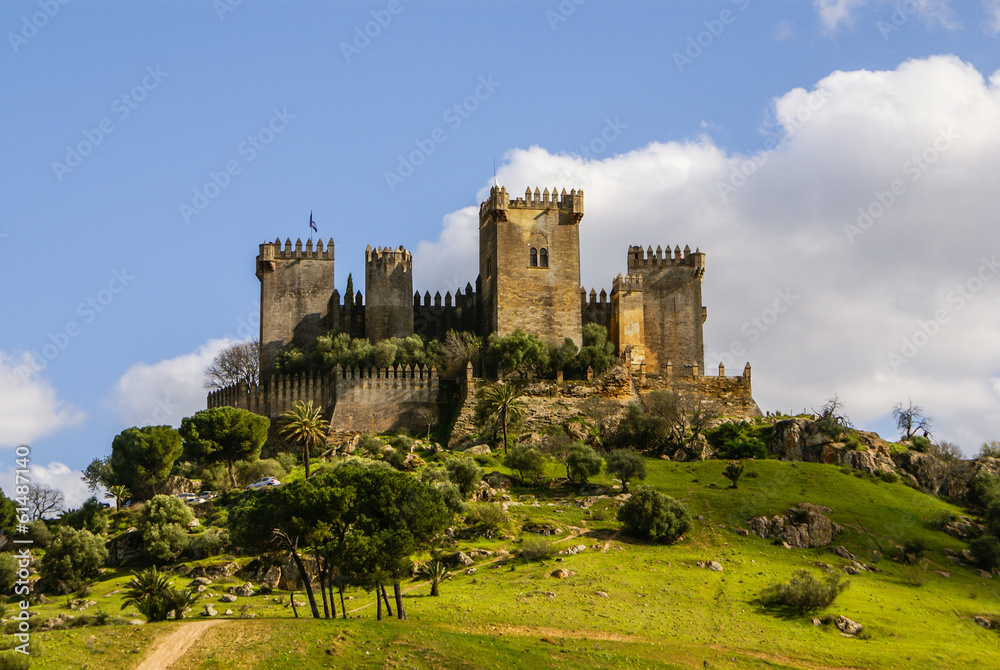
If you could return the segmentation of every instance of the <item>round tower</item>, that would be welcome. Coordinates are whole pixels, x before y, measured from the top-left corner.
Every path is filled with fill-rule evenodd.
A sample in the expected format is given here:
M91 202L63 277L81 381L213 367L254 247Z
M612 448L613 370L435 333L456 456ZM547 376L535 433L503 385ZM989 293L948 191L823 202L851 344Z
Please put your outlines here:
M385 248L373 248L369 245L366 250L366 294L365 317L366 335L370 341L375 342L392 337L404 338L413 334L414 322L412 271L412 256L402 245L395 249Z

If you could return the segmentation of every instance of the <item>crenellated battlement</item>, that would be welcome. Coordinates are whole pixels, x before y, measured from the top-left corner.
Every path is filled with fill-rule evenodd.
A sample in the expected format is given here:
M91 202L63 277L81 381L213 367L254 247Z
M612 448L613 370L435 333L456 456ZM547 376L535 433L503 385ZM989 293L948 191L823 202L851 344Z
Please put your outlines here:
M643 290L643 276L635 274L629 274L625 276L619 273L613 280L612 294L618 293L623 291L640 292Z
M283 248L279 237L272 243L264 243L259 246L259 260L265 262L269 261L308 258L325 259L334 260L334 240L330 238L325 248L322 240L317 240L314 248L311 238L304 245L299 237L294 244L287 237Z
M641 246L631 245L628 251L627 262L629 270L635 268L653 266L671 266L704 267L705 263L705 255L698 249L691 253L690 247L686 245L683 250L676 245L672 252L668 244L665 250L659 246L654 250L650 245L645 251Z
M533 192L530 187L526 189L524 197L511 200L504 186L495 186L491 188L489 197L481 204L480 213L480 221L492 213L500 220L507 220L506 212L510 209L548 209L553 208L566 211L574 221L578 221L582 218L584 211L584 194L583 190L572 189L569 193L564 187L560 192L557 188L540 190L537 186Z
M403 272L410 272L412 269L412 254L401 245L395 249L387 247L381 248L377 247L373 248L369 245L366 249L366 263L383 267L387 271L391 270L398 266L402 267Z

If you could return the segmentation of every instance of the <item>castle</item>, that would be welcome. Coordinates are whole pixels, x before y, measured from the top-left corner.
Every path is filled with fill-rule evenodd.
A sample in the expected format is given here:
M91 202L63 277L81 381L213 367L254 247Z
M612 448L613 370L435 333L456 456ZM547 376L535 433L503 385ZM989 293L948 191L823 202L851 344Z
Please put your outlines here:
M329 375L283 377L275 374L275 358L286 346L305 344L331 330L374 341L417 334L440 340L451 330L503 336L519 330L560 345L566 338L581 347L584 324L605 326L620 362L636 377L635 393L663 387L717 403L733 414L760 414L750 395L750 368L737 377L725 377L721 364L718 377L704 377L703 325L707 316L701 293L706 257L700 250L628 247L626 273L613 279L610 293L581 288L579 230L584 213L584 191L526 190L524 198L511 199L504 187L494 186L479 211L479 277L453 296L413 292L411 253L402 247L366 249L365 291L343 296L334 287L334 242L276 242L260 244L255 271L261 286L260 314L261 384L256 388L230 388L211 393L208 406L233 405L275 417L297 400L312 400L329 412L333 430L386 430L423 423L442 401L442 383L435 369L336 370Z

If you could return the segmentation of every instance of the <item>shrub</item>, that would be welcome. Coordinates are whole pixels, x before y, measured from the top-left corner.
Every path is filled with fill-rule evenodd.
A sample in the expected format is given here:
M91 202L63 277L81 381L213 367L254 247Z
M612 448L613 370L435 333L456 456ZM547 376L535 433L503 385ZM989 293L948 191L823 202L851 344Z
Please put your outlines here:
M230 542L228 529L211 529L191 539L187 547L188 553L196 560L222 554L228 549Z
M850 583L836 575L828 575L821 581L805 570L797 570L789 582L775 584L765 589L761 594L759 600L763 606L774 609L784 610L797 614L806 614L828 607Z
M682 503L657 491L652 486L637 486L630 499L618 510L618 519L623 525L626 533L655 542L670 544L674 542L691 528L692 522L691 516L686 506Z
M239 486L243 487L263 477L274 477L281 480L287 475L287 471L280 463L277 459L262 459L252 462L242 461L238 462L235 467L235 474Z
M276 454L274 458L286 473L291 472L299 463L299 458L297 453L287 451L283 451Z
M548 540L542 537L533 535L523 538L518 554L524 559L529 561L544 560L549 558L555 553L555 549L552 543Z
M108 512L95 496L91 496L77 509L66 512L59 518L63 523L78 530L87 530L96 535L106 533L108 526Z
M979 567L984 570L991 571L1000 567L1000 539L991 535L984 535L969 542L969 549Z
M738 488L738 482L744 471L744 467L742 463L736 462L732 462L727 464L723 471L722 475L732 482L731 488L736 489Z
M504 465L518 472L522 485L526 485L529 478L537 482L541 477L544 471L545 459L542 453L535 447L528 445L514 445L504 459Z
M705 434L709 442L718 452L719 458L732 460L757 459L763 459L767 457L767 446L755 433L755 426L747 424L724 423Z
M888 472L883 472L880 476L882 480L888 483L895 483L899 481L899 477L895 473L891 471L886 471Z
M411 437L405 434L398 434L389 443L393 448L399 452L403 452L407 454L411 452L416 441Z
M387 450L383 452L383 460L393 468L401 471L405 469L406 454L395 449Z
M17 560L9 553L0 553L0 593L9 595L18 577L17 573L19 568Z
M28 670L30 667L30 657L15 651L5 651L0 652L0 670ZM34 649L35 645L33 642L32 645L33 653L37 653Z
M372 434L365 434L360 439L357 445L357 450L359 450L363 453L374 456L379 455L384 451L384 443L376 436Z
M175 523L166 523L162 524L148 524L143 531L144 554L148 559L157 564L165 564L176 558L188 545L188 535L185 528Z
M460 456L447 461L445 467L448 476L451 481L457 485L463 497L468 497L469 494L476 490L483 476L483 471L479 466L472 458Z
M978 458L983 458L987 457L994 458L1000 458L1000 440L994 440L989 442L984 442L978 454Z
M40 564L39 571L45 587L59 593L67 593L77 589L98 576L101 567L108 557L108 552L102 539L85 530L77 530L67 527L58 527L53 535L53 539Z
M40 519L28 522L27 526L28 530L27 539L32 540L34 548L46 549L49 545L52 539L52 535L45 521Z
M913 436L911 439L911 449L926 454L932 445L931 441L929 438L921 436Z
M902 547L898 550L897 559L899 562L910 565L915 564L923 558L926 550L926 543L920 538L912 538L905 541Z
M601 472L602 460L593 448L579 443L574 443L569 448L566 459L567 471L571 480L584 485L591 476L596 476Z
M156 495L148 502L141 515L140 523L144 526L148 524L158 525L165 524L176 524L185 525L194 519L194 515L190 508L185 502L174 496Z
M507 514L502 505L497 503L482 503L470 506L467 517L467 522L471 525L482 531L484 535L492 537L501 531L508 519Z
M638 453L628 450L616 450L607 455L606 462L606 472L617 476L622 481L622 492L628 492L628 482L634 479L646 479L646 473L645 461Z

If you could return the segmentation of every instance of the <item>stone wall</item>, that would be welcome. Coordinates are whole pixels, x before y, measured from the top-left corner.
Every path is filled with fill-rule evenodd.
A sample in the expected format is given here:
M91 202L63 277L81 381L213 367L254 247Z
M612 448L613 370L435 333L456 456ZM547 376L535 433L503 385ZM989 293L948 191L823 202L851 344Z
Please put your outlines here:
M342 370L338 367L334 374L336 398L330 427L335 431L356 431L381 433L406 428L416 431L426 431L428 423L438 423L439 378L436 369L402 368L390 369Z
M411 304L411 298L413 294L412 271L412 256L401 246L396 249L373 249L369 246L366 251L366 291L367 303L365 313L365 334L371 341L376 342L393 337L404 338L414 334L414 314Z

